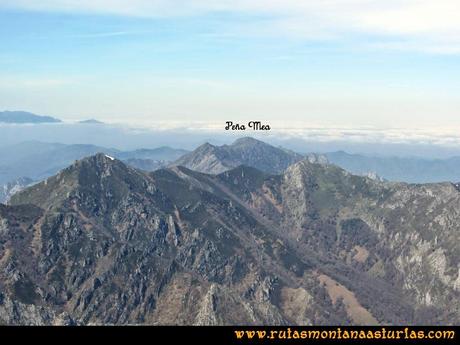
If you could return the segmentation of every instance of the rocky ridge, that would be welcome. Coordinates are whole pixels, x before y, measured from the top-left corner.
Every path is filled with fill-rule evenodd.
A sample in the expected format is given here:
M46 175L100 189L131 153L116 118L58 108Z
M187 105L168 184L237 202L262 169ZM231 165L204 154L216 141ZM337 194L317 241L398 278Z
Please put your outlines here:
M303 156L292 151L275 147L250 137L244 137L237 140L232 145L215 146L208 143L203 144L195 150L183 156L174 162L171 166L183 166L196 171L212 174L218 174L241 165L251 166L268 173L281 173L290 165L303 159Z

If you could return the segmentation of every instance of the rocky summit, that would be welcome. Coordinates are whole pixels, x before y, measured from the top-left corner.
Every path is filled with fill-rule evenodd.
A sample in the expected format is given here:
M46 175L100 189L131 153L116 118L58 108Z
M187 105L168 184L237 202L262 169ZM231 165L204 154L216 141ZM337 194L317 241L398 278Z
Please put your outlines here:
M341 324L456 324L460 323L460 240L460 193L454 184L414 185L388 182L352 175L333 165L304 160L280 150L268 169L253 167L266 148L261 145L257 154L246 152L247 139L221 149L206 144L196 150L210 157L208 167L214 176L180 166L149 172L137 170L109 156L98 154L79 161L55 175L12 196L8 205L0 205L0 324L136 324L169 325L296 324L300 325ZM240 166L227 155L236 152L253 166ZM183 164L194 166L189 155Z
M203 144L195 150L181 157L172 164L174 166L183 166L196 171L212 174L218 174L236 167L240 165L245 165L254 167L262 171L275 174L283 172L288 166L303 159L303 156L287 149L275 147L263 142L250 137L244 137L237 140L231 145L214 146L208 143Z

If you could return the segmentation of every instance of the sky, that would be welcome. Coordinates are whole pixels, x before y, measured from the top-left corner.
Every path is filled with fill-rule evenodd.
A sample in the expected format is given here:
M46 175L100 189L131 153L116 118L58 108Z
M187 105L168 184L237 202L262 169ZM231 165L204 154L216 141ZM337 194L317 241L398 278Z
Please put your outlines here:
M319 127L376 128L460 128L460 1L456 0L281 0L235 0L231 1L167 0L162 1L82 0L0 0L0 110L24 110L68 120L95 118L109 122L124 122L151 125L158 123L202 123L220 127L227 121L246 123L251 120L259 120L281 128Z

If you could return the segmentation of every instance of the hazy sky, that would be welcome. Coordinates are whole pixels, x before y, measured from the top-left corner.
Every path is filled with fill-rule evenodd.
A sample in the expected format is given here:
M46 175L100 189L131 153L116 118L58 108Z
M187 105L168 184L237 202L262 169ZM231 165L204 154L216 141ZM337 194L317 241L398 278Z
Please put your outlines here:
M157 1L135 0L54 0L0 0L0 109L23 110L70 119L94 117L106 121L127 121L148 123L178 121L219 123L229 120L265 119L279 126L297 124L307 126L448 127L460 125L460 0L244 0L225 1L171 0Z

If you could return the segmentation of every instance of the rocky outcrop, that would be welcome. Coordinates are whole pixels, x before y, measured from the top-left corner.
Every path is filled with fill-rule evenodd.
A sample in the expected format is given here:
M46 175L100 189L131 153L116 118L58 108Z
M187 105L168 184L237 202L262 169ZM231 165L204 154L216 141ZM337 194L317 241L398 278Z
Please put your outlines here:
M2 186L0 186L0 203L6 203L11 197L11 196L25 188L30 185L34 182L32 179L26 177L23 177L16 179L7 183Z

